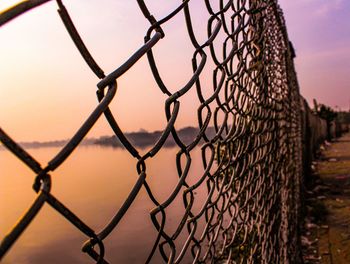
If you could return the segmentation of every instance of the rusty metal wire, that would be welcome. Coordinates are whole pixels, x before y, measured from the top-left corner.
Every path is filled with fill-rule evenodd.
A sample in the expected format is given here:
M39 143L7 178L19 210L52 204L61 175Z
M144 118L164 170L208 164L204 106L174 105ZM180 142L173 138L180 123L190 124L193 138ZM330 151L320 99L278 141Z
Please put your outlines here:
M200 44L192 25L193 20L189 6L190 0L183 0L168 16L158 19L154 17L143 0L137 0L140 9L150 25L144 39L144 45L134 52L127 61L110 73L105 74L88 50L73 23L68 11L61 0L57 0L59 14L74 43L91 70L99 79L97 94L99 103L81 127L65 146L46 166L42 166L0 128L0 141L37 175L33 187L38 196L29 209L2 241L0 247L0 254L2 258L37 215L44 204L49 204L73 225L89 238L81 249L98 263L108 263L105 258L104 241L117 226L143 187L154 205L149 215L158 235L145 263L151 263L157 249L166 263L180 263L189 252L193 263L294 263L300 262L298 237L301 170L301 145L300 96L293 61L293 52L289 42L282 13L276 0L218 0L214 8L213 1L203 0L210 18L207 22L207 40ZM113 131L125 148L137 161L138 179L129 195L106 227L97 232L84 223L78 216L57 199L50 190L52 179L49 174L60 166L80 143L103 113ZM142 56L146 56L159 90L167 96L164 103L167 123L159 140L146 154L141 155L121 130L109 106L116 93L118 78L132 67ZM180 13L184 13L188 36L194 49L192 61L193 74L183 87L172 93L164 82L152 49L166 34L161 27ZM172 193L163 201L157 200L147 181L147 162L156 155L171 135L179 149L176 159L178 182ZM181 107L180 99L188 94L190 90L195 90L201 103L198 109L198 134L191 143L183 142L174 125ZM0 26L31 9L43 4L48 0L27 0L0 13ZM171 233L166 228L168 224L167 209L177 197L182 197L185 212L175 231ZM191 165L191 151L199 145L201 149L204 172L195 183L188 183L187 178ZM215 65L212 75L211 96L204 96L201 80L203 69L210 61ZM201 210L194 210L193 205L199 198L195 191L202 186L206 186L207 196L201 201ZM226 38L219 48L213 44L220 34ZM179 235L186 233L185 243L178 243ZM208 133L212 122L216 133Z

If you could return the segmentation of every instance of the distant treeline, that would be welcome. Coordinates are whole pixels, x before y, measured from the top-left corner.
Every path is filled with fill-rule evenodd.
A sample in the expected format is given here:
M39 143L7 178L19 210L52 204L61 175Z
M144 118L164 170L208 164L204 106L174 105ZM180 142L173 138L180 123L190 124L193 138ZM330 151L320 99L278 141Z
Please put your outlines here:
M125 133L125 135L132 145L138 147L142 147L153 146L158 140L161 136L164 131L155 131L153 132L142 131L138 132ZM190 144L196 137L199 133L199 129L192 127L187 127L177 130L177 134L182 142L185 144ZM104 136L94 141L94 145L95 144L106 146L119 147L123 147L123 146L119 139L115 136ZM171 134L170 134L164 144L164 147L171 147L176 144ZM215 130L212 126L206 129L205 135L210 138L215 135Z
M135 132L125 133L125 135L132 145L136 147L142 147L153 146L158 140L162 136L163 131L158 131L150 132L144 131ZM112 147L118 148L123 146L119 139L114 135L112 136L103 136L99 138L88 138L83 140L81 144L83 146L96 145ZM65 145L69 140L53 140L55 141L37 142L39 141L27 142L20 142L19 144L24 148L36 148L57 147L61 147ZM191 143L195 139L199 132L199 128L189 127L184 127L186 128L178 129L177 133L181 141L185 144ZM176 144L173 138L170 133L168 138L164 144L165 147L171 147ZM205 133L207 137L212 138L215 134L215 129L212 127L208 127ZM4 149L4 147L0 145L0 150Z

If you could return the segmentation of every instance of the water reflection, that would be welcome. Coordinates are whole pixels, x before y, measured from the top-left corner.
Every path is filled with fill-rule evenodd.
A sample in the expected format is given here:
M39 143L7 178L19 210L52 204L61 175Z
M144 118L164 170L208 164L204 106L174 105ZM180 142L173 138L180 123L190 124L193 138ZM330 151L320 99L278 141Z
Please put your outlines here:
M136 162L125 150L94 146L82 146L77 149L67 161L52 174L53 182L52 193L86 223L98 232L104 227L117 211L128 195L137 179ZM16 263L20 264L33 263L95 263L89 257L80 251L82 244L88 239L46 203L42 210L3 259L3 263ZM155 207L142 187L134 203L118 226L105 241L106 251L106 259L112 263L143 263L146 259L158 234L150 220L149 211ZM0 151L0 165L1 169L0 184L0 238L2 239L6 233L28 207L35 198L35 193L31 188L35 175L13 155L7 151ZM165 148L160 151L156 158L147 161L147 180L156 197L160 201L164 201L175 187L178 179L175 163L175 158L178 148ZM181 219L184 211L181 194L167 209L166 231L173 232ZM191 151L192 162L188 180L195 182L203 173L200 157L200 148ZM45 164L58 152L60 148L42 148L28 150L41 164ZM186 237L186 230L180 236L178 242L181 246ZM162 263L156 254L152 263ZM195 210L200 210L201 203L193 205ZM206 193L203 187L202 194Z

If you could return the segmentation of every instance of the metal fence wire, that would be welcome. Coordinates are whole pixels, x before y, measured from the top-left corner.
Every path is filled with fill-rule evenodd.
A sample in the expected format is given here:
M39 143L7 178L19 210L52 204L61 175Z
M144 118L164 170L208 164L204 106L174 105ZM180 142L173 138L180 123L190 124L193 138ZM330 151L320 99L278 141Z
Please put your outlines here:
M143 187L154 204L149 216L158 234L148 257L142 262L151 263L157 250L165 263L182 263L186 254L190 254L192 263L299 263L301 259L298 240L300 183L302 179L301 150L300 100L298 85L293 63L294 52L288 39L284 18L276 0L216 0L214 9L213 1L203 0L210 18L207 22L207 40L200 44L193 29L189 0L181 0L177 8L163 18L155 18L149 11L147 4L142 0L137 0L140 10L150 24L144 38L144 44L130 56L128 60L111 73L105 74L88 50L73 23L68 11L61 0L57 0L58 11L64 25L81 55L92 71L100 80L97 84L97 95L99 103L81 127L55 157L45 166L41 165L4 131L0 128L0 140L8 149L37 174L32 188L38 195L29 209L1 241L0 256L4 256L39 213L45 203L51 206L88 238L81 249L98 263L109 263L105 256L104 241L113 230L118 231L118 224ZM49 175L67 159L102 115L106 118L115 135L127 150L137 161L138 180L124 202L106 227L98 231L92 229L71 210L56 198L50 189L53 178ZM109 106L116 93L118 78L132 67L143 55L147 58L159 91L168 97L164 102L167 124L155 145L146 154L141 155L119 126ZM193 74L186 84L174 93L170 92L160 73L152 48L167 36L161 27L180 13L184 14L188 34L194 49L192 61ZM176 159L178 178L177 185L165 200L158 201L147 181L147 164L162 148L167 138L172 136L178 148ZM190 142L183 142L175 125L181 105L179 100L187 94L194 89L201 104L198 109L198 135ZM26 0L0 13L0 26L34 8L50 0ZM184 213L174 232L167 231L167 209L178 196L183 200ZM199 145L204 172L194 184L186 179L191 166L191 151ZM212 75L212 91L209 97L204 95L200 79L204 67L209 62L215 65ZM206 197L200 201L196 191L201 185L206 187ZM219 34L225 34L225 39L219 48L214 42ZM186 233L186 240L179 245L177 241L180 233ZM195 201L201 204L201 210L194 210L193 205ZM208 131L211 123L215 124L213 134ZM206 225L198 225L203 220Z

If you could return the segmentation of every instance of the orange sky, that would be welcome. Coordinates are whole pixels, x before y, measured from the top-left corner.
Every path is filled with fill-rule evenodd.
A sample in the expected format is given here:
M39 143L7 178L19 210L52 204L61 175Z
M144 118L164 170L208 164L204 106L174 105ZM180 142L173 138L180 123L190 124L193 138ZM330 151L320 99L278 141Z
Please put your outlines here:
M0 98L1 127L17 141L48 140L70 138L96 106L97 102L95 93L98 80L85 63L67 33L57 13L57 3L49 2L15 19L0 28ZM338 7L333 9L327 5L311 16L305 9L324 2L323 0L300 0L294 1L284 0L280 3L285 10L291 39L297 51L297 67L302 93L310 100L315 97L321 102L334 106L347 107L350 96L335 88L347 86L349 78L349 45L324 36L324 42L330 43L328 47L323 43L311 48L313 38L319 40L311 34L316 32L307 27L315 25L318 19L327 25L332 13L339 12ZM103 70L108 74L120 65L143 44L143 38L149 26L135 1L90 1L76 0L64 2L76 26L90 51ZM123 131L136 131L142 128L151 131L165 128L164 102L166 98L155 84L146 58L142 58L136 65L118 80L118 91L112 103L111 108ZM192 74L191 60L194 49L189 40L185 27L184 16L181 14L163 27L166 37L156 44L154 51L161 73L165 81L172 90L177 89L185 84ZM181 100L180 115L176 125L180 127L194 124L199 103L194 90ZM207 17L203 1L191 1L196 32L204 41ZM147 1L155 17L161 18L178 5L178 1L154 1ZM89 137L112 134L103 116L90 133ZM19 1L1 0L0 9L1 10ZM298 17L298 8L307 13ZM205 71L209 73L213 68L209 64ZM338 5L342 7L343 1L337 0ZM335 60L345 56L346 60ZM332 49L332 44L337 45L336 49Z

